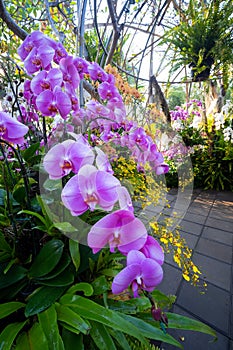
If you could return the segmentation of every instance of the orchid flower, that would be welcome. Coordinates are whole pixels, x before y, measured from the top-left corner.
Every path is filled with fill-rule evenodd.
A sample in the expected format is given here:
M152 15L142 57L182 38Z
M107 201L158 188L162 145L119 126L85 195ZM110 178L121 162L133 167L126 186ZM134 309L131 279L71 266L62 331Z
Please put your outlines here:
M77 173L82 166L86 164L92 164L94 160L94 154L90 147L86 144L80 139L79 141L67 140L61 143L56 145L48 151L44 158L43 164L45 169L48 173L50 179L58 179L68 174L72 171L73 173Z
M71 212L71 214L75 216L80 215L89 209L92 211L98 206L107 211L111 211L114 205L118 199L117 188L120 184L119 180L112 175L104 171L99 170L95 167L87 164L82 166L77 175L73 176L67 183L63 189L62 194L62 199L63 203Z
M57 86L61 86L63 81L63 77L62 73L59 69L55 68L53 68L48 72L44 70L38 73L32 80L30 86L31 91L38 96L42 91L47 90L52 90Z
M71 110L72 106L71 101L68 95L60 89L57 85L53 91L47 90L43 91L36 99L36 105L37 107L44 116L55 116L59 112L63 119L65 119Z
M105 216L105 217L99 220L91 229L88 235L88 246L92 249L94 254L98 252L108 244L112 253L117 246L119 251L123 254L127 254L130 250L134 249L136 250L142 248L146 241L147 237L147 233L146 229L144 225L139 219L135 217L133 213L127 210L119 210Z
M39 48L34 47L29 54L26 59L25 58L24 64L26 71L30 74L34 73L40 70L41 68L45 70L49 68L54 56L55 51L54 50L51 46L46 45L42 45L38 47Z
M21 144L25 142L24 137L24 135L28 132L29 128L28 127L17 120L11 117L11 116L4 112L0 112L0 137L4 140L11 143L16 144Z
M112 291L114 294L118 294L122 292L129 287L131 287L133 292L134 297L139 297L138 290L144 290L150 292L152 292L158 284L162 281L163 275L163 271L159 263L152 259L145 256L142 252L135 250L131 250L127 256L127 266L115 276L112 285Z

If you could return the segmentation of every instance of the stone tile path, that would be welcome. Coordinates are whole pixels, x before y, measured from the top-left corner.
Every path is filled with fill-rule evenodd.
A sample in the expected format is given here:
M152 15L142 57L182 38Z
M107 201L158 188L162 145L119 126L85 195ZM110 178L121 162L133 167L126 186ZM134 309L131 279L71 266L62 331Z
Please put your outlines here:
M192 286L181 277L181 273L177 265L173 262L171 257L166 256L164 267L164 279L158 289L167 294L175 294L177 298L172 311L201 321L212 327L217 333L218 340L214 343L212 337L198 332L184 331L168 331L178 340L183 339L184 350L233 350L233 192L195 191L188 207L185 215L180 223L182 236L186 239L189 247L193 249L193 262L201 269L203 281L207 282L207 291L202 295L200 288ZM175 193L169 193L169 200L171 207L175 203L176 197ZM177 349L176 347L162 343L161 349L168 350Z

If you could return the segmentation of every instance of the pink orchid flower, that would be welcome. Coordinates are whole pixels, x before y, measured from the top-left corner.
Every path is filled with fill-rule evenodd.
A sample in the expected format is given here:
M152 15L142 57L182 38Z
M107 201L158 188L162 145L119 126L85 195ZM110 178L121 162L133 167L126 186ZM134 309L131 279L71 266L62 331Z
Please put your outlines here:
M158 284L162 281L163 275L163 271L159 263L158 263L152 259L146 257L142 252L135 250L131 250L127 256L127 266L121 271L115 277L112 284L112 290L113 294L118 294L122 292L130 286L132 289L134 297L138 297L138 290L144 290L150 292L152 292Z
M108 75L96 62L92 62L88 67L88 71L92 80L98 80L102 82L108 80Z
M114 172L109 161L107 156L100 148L96 147L95 146L95 150L97 154L96 159L96 164L98 169L104 171L109 172L107 173L113 174Z
M64 120L65 119L71 110L72 106L71 101L68 95L64 92L57 85L53 91L47 90L43 91L36 99L36 105L37 107L44 116L55 116L59 112L61 116Z
M74 64L73 63L73 58L72 56L68 56L66 57L61 59L59 63L60 67L61 70L63 74L63 78L65 82L67 82L72 85L75 90L79 85L80 81L80 77L78 72Z
M123 254L127 254L130 250L135 249L139 249L143 246L146 241L147 237L147 233L146 229L144 225L139 219L135 217L133 213L127 210L119 210L114 212L107 215L96 223L91 229L88 235L88 246L92 249L94 254L98 252L108 244L112 253L117 246L119 251Z
M34 33L29 34L17 50L18 54L23 61L25 60L34 47L38 47L43 44L44 45L48 45L48 44L51 40L42 33L43 32L37 31L32 32Z
M54 50L51 46L45 45L41 45L41 46L33 48L27 57L24 62L24 65L26 70L29 74L33 74L41 69L47 69L49 68L54 56L55 51Z
M113 85L105 81L99 85L98 88L98 92L101 98L105 100L110 100L116 97L119 98L117 97L121 98L121 97L116 87Z
M164 253L162 248L158 242L157 243L156 239L151 236L148 236L144 246L139 250L148 258L150 258L154 260L161 265L163 264L164 260Z
M57 86L61 86L63 81L63 77L62 73L59 69L55 68L53 68L48 72L44 70L38 73L32 80L30 86L31 90L34 94L39 95L42 91L47 90L52 90Z
M94 154L90 146L86 145L81 139L77 141L71 140L67 140L61 143L56 145L48 151L44 158L43 164L45 169L48 173L50 179L58 179L70 173L70 172L77 173L82 166L86 164L92 164L94 160Z
M0 137L4 140L11 143L16 144L21 144L25 142L24 137L24 135L28 132L29 128L28 127L17 120L11 117L11 116L4 112L0 112Z
M98 206L107 211L111 211L114 205L118 199L117 188L120 184L119 180L112 175L104 171L99 170L95 167L89 164L82 166L77 175L73 176L66 184L62 191L62 199L63 203L71 212L71 214L75 216L80 215L89 209L92 211Z

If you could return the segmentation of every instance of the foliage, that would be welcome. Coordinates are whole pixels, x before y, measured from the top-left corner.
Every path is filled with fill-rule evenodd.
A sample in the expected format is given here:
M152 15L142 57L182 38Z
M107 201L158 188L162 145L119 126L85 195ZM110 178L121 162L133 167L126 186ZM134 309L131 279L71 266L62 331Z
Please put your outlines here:
M210 71L213 64L216 71L224 67L224 73L227 74L226 66L232 63L232 46L233 42L232 33L232 9L230 1L211 1L207 4L202 1L199 7L197 1L194 0L189 2L188 9L181 14L181 21L179 25L169 31L165 35L165 40L170 42L175 53L174 63L174 69L179 69L181 64L188 65L192 68L194 81L205 80L209 77Z

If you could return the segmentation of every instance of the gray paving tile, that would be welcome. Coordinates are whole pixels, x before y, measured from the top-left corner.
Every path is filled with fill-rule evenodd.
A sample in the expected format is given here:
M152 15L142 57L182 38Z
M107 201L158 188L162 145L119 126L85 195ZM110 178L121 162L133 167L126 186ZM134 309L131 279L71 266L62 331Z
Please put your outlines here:
M221 220L225 220L231 222L233 226L233 209L232 211L226 208L227 209L221 210L220 208L216 207L215 207L212 209L211 210L209 214L209 217L214 218L220 219Z
M195 235L190 233L185 232L181 230L178 232L180 232L180 236L185 239L186 242L188 247L193 250L196 245L198 238L199 237Z
M188 211L184 217L184 220L193 222L195 223L204 224L205 220L206 220L206 216L204 215L200 215L189 212Z
M200 238L196 247L195 250L196 251L210 257L214 257L214 258L227 263L231 265L232 259L232 247L227 245L210 240L204 238Z
M202 215L207 216L209 214L210 208L208 205L202 205L195 203L194 203L190 205L188 209L188 212L190 212L194 214Z
M230 336L233 342L233 293L231 296L231 307L230 311L231 309L230 314L230 323L229 328Z
M171 334L176 340L180 341L180 338L184 339L181 343L185 350L229 350L229 339L225 336L218 332L216 333L217 337L217 341L211 336L203 333L191 331L177 330L169 330L169 334ZM175 313L189 317L193 319L197 319L177 306L173 307ZM162 345L162 349L167 350L173 350L178 349L173 346L163 343Z
M216 198L221 199L225 201L228 201L233 202L233 192L227 191L225 192L217 192L216 197Z
M216 218L209 217L206 222L205 225L206 226L212 227L223 230L233 233L233 223L225 221L226 220L220 220L220 219L216 217Z
M226 291L230 291L231 285L231 265L224 262L222 262L213 258L194 252L193 257L193 262L198 266L202 273L202 278L206 279L207 283L209 282L217 286L226 290Z
M163 266L164 276L163 280L158 287L159 290L163 293L167 295L176 295L177 290L180 283L182 279L182 275L181 271L173 266L169 265L166 263L164 263Z
M230 300L230 294L227 292L217 287L210 284L207 286L207 290L205 294L201 294L199 288L194 287L187 283L182 283L182 285L178 298L177 297L176 305L184 308L187 312L189 312L203 321L215 328L224 335L228 336L229 324Z
M230 346L229 350L233 350L233 340L231 340L230 345Z
M210 227L204 227L202 234L202 237L205 238L216 241L221 242L228 245L232 247L233 245L233 234L229 232Z
M187 233L191 233L196 235L200 235L200 234L202 230L202 225L201 225L197 223L191 222L184 220L182 220L180 224L180 226L181 230L187 232Z

